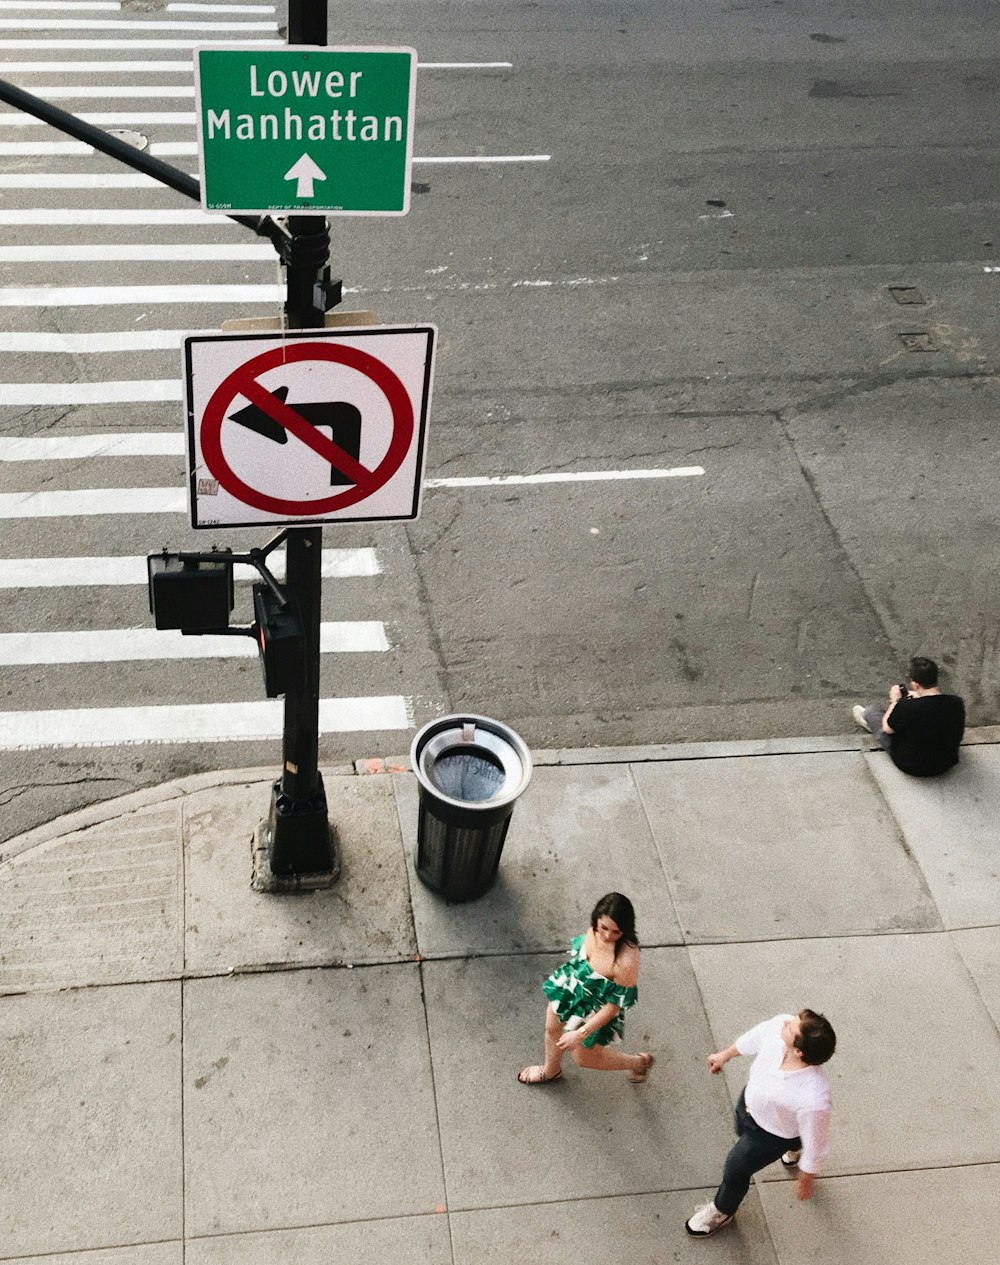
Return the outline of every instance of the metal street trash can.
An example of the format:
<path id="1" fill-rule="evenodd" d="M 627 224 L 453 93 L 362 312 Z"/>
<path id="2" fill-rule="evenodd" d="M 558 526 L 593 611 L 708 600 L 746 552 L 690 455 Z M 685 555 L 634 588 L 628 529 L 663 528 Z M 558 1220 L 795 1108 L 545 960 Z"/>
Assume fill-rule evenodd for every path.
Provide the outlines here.
<path id="1" fill-rule="evenodd" d="M 495 720 L 482 716 L 464 714 L 447 716 L 425 725 L 415 736 L 410 752 L 411 764 L 419 783 L 419 809 L 416 871 L 423 884 L 451 901 L 460 902 L 479 898 L 493 885 L 515 802 L 530 781 L 533 765 L 527 745 L 513 730 Z"/>

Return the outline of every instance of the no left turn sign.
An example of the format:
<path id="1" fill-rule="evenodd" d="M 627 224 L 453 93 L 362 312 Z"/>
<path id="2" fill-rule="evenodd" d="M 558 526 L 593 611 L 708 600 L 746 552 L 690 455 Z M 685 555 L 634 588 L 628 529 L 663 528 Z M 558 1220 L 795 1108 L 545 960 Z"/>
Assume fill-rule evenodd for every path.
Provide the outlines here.
<path id="1" fill-rule="evenodd" d="M 357 521 L 411 520 L 419 514 L 436 333 L 432 326 L 323 331 L 287 331 L 283 334 L 191 335 L 184 342 L 191 523 L 194 528 Z"/>

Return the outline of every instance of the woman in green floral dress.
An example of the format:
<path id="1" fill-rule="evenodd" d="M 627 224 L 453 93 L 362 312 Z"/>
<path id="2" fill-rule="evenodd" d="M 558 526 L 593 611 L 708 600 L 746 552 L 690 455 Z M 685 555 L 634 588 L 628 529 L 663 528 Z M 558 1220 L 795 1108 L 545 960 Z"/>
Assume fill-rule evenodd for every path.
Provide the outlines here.
<path id="1" fill-rule="evenodd" d="M 619 893 L 610 893 L 600 899 L 592 912 L 589 931 L 573 939 L 570 958 L 545 980 L 542 987 L 550 1003 L 546 1011 L 544 1064 L 524 1067 L 517 1077 L 522 1084 L 535 1085 L 550 1083 L 561 1078 L 563 1057 L 568 1053 L 580 1067 L 627 1072 L 630 1083 L 644 1083 L 655 1058 L 650 1053 L 624 1054 L 608 1047 L 623 1036 L 623 1012 L 637 1001 L 640 952 L 635 929 L 635 914 L 630 900 Z"/>

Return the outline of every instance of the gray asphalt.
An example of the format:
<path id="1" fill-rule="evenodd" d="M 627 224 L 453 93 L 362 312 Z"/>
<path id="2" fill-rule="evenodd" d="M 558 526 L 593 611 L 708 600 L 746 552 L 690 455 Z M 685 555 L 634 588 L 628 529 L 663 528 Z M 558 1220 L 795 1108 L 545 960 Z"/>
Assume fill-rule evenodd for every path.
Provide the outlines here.
<path id="1" fill-rule="evenodd" d="M 375 545 L 384 568 L 377 582 L 327 584 L 324 617 L 385 619 L 395 648 L 391 656 L 325 664 L 324 694 L 406 693 L 417 723 L 462 706 L 503 717 L 536 746 L 590 745 L 847 733 L 851 703 L 874 700 L 915 650 L 938 657 L 978 725 L 998 720 L 995 478 L 998 337 L 996 202 L 997 21 L 991 3 L 899 3 L 863 17 L 841 4 L 450 5 L 408 1 L 331 7 L 330 42 L 412 44 L 424 61 L 511 60 L 511 71 L 420 72 L 417 154 L 551 154 L 550 162 L 495 167 L 415 166 L 413 208 L 407 220 L 335 220 L 334 262 L 352 291 L 349 306 L 373 308 L 383 322 L 435 321 L 441 332 L 428 467 L 430 477 L 704 466 L 701 479 L 432 490 L 416 525 L 326 530 L 327 545 Z M 276 744 L 20 752 L 0 759 L 5 837 L 91 800 L 203 769 L 277 763 Z M 5 669 L 8 709 L 259 698 L 252 663 Z M 1 547 L 6 557 L 128 553 L 206 544 L 177 519 L 115 519 L 8 522 Z M 5 629 L 127 626 L 148 620 L 143 593 L 71 589 L 10 595 Z M 273 264 L 201 266 L 2 265 L 4 285 L 277 280 Z M 241 309 L 145 306 L 126 313 L 112 309 L 0 309 L 4 329 L 212 328 Z M 176 405 L 3 409 L 5 434 L 169 429 L 181 421 Z M 161 458 L 58 469 L 39 462 L 0 472 L 4 489 L 179 484 L 180 462 Z M 171 376 L 177 358 L 153 351 L 109 367 L 112 357 L 8 356 L 6 380 Z M 178 230 L 8 229 L 7 242 L 177 240 Z M 327 760 L 399 752 L 407 736 L 367 732 L 324 739 Z M 149 205 L 149 196 L 1 192 L 2 205 Z M 889 287 L 915 288 L 920 303 L 899 305 Z M 152 140 L 179 139 L 177 130 L 147 128 Z"/>

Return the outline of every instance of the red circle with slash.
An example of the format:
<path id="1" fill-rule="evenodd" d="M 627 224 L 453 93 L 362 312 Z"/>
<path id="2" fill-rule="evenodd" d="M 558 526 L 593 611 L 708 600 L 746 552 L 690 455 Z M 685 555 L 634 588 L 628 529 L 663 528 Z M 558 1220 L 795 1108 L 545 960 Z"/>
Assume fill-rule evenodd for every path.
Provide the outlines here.
<path id="1" fill-rule="evenodd" d="M 298 342 L 275 348 L 248 361 L 226 377 L 211 396 L 202 418 L 200 441 L 203 459 L 220 486 L 242 503 L 261 511 L 292 516 L 315 516 L 353 505 L 375 494 L 399 470 L 409 451 L 415 429 L 411 399 L 397 375 L 377 358 L 350 345 Z M 388 401 L 394 426 L 387 453 L 371 471 L 339 446 L 321 434 L 297 412 L 260 384 L 259 377 L 272 369 L 307 360 L 332 362 L 354 369 L 373 381 Z M 268 417 L 301 441 L 353 482 L 354 486 L 329 497 L 304 502 L 274 497 L 247 484 L 236 475 L 222 452 L 221 427 L 234 401 L 241 396 L 265 412 Z"/>

